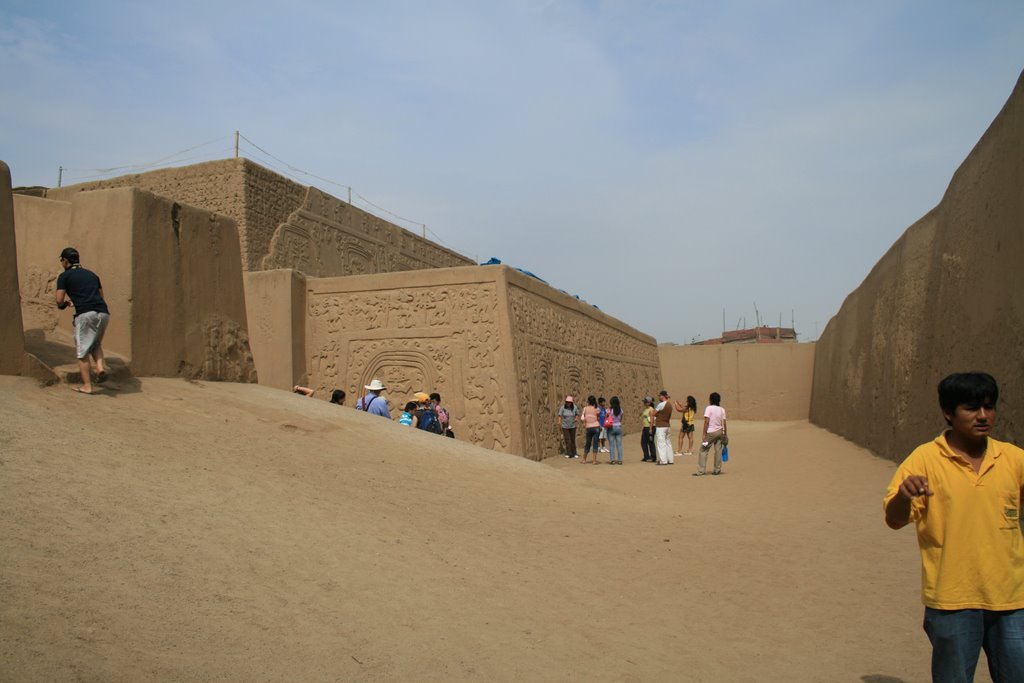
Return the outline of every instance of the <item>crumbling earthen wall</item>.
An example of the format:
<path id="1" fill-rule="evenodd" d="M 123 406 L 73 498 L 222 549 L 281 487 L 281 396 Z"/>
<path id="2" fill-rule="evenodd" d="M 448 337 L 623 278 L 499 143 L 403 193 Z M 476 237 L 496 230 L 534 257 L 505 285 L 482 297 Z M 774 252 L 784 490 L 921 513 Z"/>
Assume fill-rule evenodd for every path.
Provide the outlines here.
<path id="1" fill-rule="evenodd" d="M 675 399 L 684 404 L 687 395 L 694 395 L 701 415 L 711 392 L 718 392 L 730 419 L 765 421 L 808 420 L 814 367 L 815 347 L 813 343 L 682 345 L 661 344 L 658 348 L 665 387 Z"/>
<path id="2" fill-rule="evenodd" d="M 10 168 L 0 160 L 0 322 L 0 374 L 16 375 L 21 373 L 24 357 L 24 335 L 18 279 L 18 268 Z"/>
<path id="3" fill-rule="evenodd" d="M 643 395 L 659 382 L 658 360 L 654 340 L 567 295 L 504 266 L 419 270 L 399 274 L 307 279 L 305 340 L 309 384 L 323 397 L 336 387 L 349 392 L 353 403 L 373 377 L 385 382 L 393 411 L 399 411 L 415 391 L 439 391 L 450 414 L 457 437 L 484 447 L 537 459 L 557 454 L 561 441 L 554 414 L 566 393 L 602 393 L 620 396 L 627 411 L 625 426 L 629 432 L 639 428 L 639 403 Z M 262 291 L 276 291 L 280 310 L 288 310 L 291 287 L 288 277 L 268 274 L 258 285 Z M 281 355 L 290 353 L 285 344 L 275 347 Z"/>
<path id="4" fill-rule="evenodd" d="M 938 408 L 936 386 L 941 378 L 952 372 L 979 370 L 993 373 L 1002 388 L 996 436 L 1018 442 L 1024 440 L 1024 301 L 1024 231 L 1024 75 L 1007 103 L 955 175 L 939 205 L 907 230 L 888 251 L 830 321 L 817 344 L 811 406 L 811 420 L 889 459 L 900 460 L 916 445 L 935 436 L 945 425 Z"/>
<path id="5" fill-rule="evenodd" d="M 312 187 L 304 186 L 246 159 L 227 159 L 188 166 L 154 171 L 48 190 L 47 198 L 66 199 L 81 191 L 122 187 L 137 187 L 168 198 L 230 217 L 238 224 L 244 270 L 294 268 L 310 276 L 325 277 L 468 265 L 470 260 Z"/>
<path id="6" fill-rule="evenodd" d="M 104 349 L 126 358 L 136 375 L 177 376 L 233 381 L 255 381 L 255 368 L 248 345 L 240 253 L 236 227 L 231 219 L 131 188 L 75 192 L 65 202 L 20 195 L 14 200 L 20 283 L 26 337 L 40 338 L 60 327 L 70 334 L 72 309 L 61 312 L 54 305 L 55 281 L 61 270 L 56 257 L 64 246 L 76 246 L 82 257 L 82 265 L 99 275 L 112 316 L 104 342 Z"/>

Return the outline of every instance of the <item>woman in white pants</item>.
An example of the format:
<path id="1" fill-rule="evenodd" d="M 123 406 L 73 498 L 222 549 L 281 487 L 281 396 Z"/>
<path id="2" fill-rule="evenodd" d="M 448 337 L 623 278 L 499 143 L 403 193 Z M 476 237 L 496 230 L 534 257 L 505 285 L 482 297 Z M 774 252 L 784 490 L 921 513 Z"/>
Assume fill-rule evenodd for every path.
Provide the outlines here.
<path id="1" fill-rule="evenodd" d="M 670 420 L 672 412 L 672 406 L 667 390 L 662 390 L 659 394 L 659 402 L 655 408 L 655 441 L 658 458 L 658 465 L 669 465 L 674 464 L 674 454 L 672 448 L 670 430 Z"/>

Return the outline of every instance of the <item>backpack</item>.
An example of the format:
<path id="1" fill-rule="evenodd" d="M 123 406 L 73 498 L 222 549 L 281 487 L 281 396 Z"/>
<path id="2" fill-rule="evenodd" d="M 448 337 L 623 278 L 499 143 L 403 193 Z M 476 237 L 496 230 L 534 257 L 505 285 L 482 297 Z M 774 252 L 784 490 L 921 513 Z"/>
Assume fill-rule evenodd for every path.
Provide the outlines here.
<path id="1" fill-rule="evenodd" d="M 449 415 L 446 409 L 440 406 L 436 406 L 435 410 L 437 414 L 439 420 L 442 427 L 446 427 L 449 422 Z"/>
<path id="2" fill-rule="evenodd" d="M 432 409 L 427 408 L 419 412 L 417 427 L 421 429 L 440 435 L 443 431 L 441 424 L 436 412 Z"/>
<path id="3" fill-rule="evenodd" d="M 605 414 L 605 417 L 602 425 L 606 428 L 610 428 L 614 426 L 614 418 L 612 410 L 609 409 Z"/>

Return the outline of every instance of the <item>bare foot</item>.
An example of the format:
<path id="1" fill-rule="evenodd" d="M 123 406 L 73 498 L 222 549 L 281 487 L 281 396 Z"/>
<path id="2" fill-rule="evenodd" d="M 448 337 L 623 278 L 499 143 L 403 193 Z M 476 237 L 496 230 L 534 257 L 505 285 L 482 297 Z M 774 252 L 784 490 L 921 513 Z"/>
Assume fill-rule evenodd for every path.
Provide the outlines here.
<path id="1" fill-rule="evenodd" d="M 94 392 L 90 389 L 92 388 L 87 389 L 83 387 L 74 387 L 73 390 L 78 393 L 89 395 L 93 395 Z"/>

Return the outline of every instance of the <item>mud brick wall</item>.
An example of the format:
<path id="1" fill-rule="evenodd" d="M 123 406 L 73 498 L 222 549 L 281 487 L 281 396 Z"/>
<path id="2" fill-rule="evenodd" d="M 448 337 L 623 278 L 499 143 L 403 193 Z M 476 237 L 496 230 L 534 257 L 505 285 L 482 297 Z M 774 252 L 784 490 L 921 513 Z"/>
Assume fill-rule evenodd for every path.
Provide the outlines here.
<path id="1" fill-rule="evenodd" d="M 1001 388 L 998 422 L 994 437 L 1024 443 L 1024 192 L 1024 75 L 1004 107 L 955 175 L 939 205 L 907 230 L 886 253 L 829 323 L 817 343 L 810 420 L 883 456 L 899 461 L 919 443 L 931 439 L 946 427 L 937 404 L 937 382 L 952 372 L 981 370 L 994 374 Z"/>

